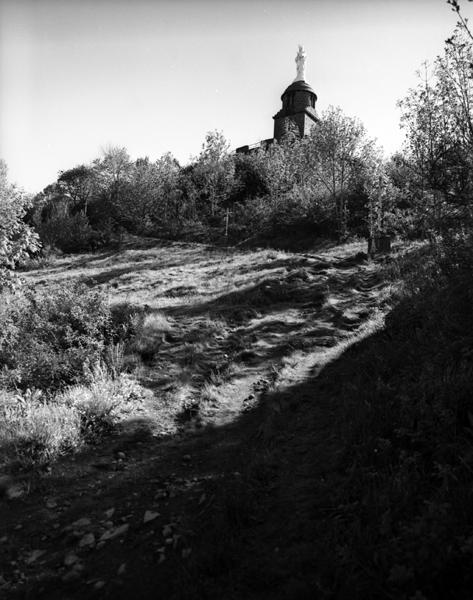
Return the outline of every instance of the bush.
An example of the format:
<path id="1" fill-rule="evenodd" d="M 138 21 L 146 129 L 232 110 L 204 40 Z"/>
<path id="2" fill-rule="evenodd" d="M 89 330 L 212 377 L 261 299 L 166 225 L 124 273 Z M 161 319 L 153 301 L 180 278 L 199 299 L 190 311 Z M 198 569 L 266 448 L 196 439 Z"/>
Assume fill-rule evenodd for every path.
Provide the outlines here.
<path id="1" fill-rule="evenodd" d="M 48 396 L 40 392 L 27 390 L 22 394 L 0 390 L 0 455 L 10 468 L 13 463 L 23 468 L 27 468 L 48 463 L 67 453 L 77 450 L 85 443 L 97 443 L 106 435 L 116 429 L 121 419 L 136 409 L 141 402 L 141 392 L 139 386 L 128 377 L 122 374 L 116 376 L 102 364 L 86 374 L 87 383 L 71 386 L 58 393 Z"/>
<path id="2" fill-rule="evenodd" d="M 57 402 L 68 407 L 73 410 L 79 415 L 81 438 L 90 443 L 96 443 L 106 434 L 111 432 L 122 415 L 131 411 L 141 397 L 138 385 L 131 379 L 123 374 L 116 375 L 103 365 L 99 364 L 91 371 L 87 373 L 87 383 L 69 387 L 56 398 Z"/>
<path id="3" fill-rule="evenodd" d="M 114 315 L 104 295 L 99 291 L 92 291 L 81 283 L 51 287 L 39 293 L 30 289 L 21 295 L 17 294 L 10 303 L 0 308 L 0 357 L 1 379 L 6 387 L 17 387 L 21 389 L 36 388 L 46 391 L 56 390 L 83 380 L 85 370 L 97 364 L 105 354 L 109 345 L 131 335 L 131 326 L 126 324 L 131 318 L 131 313 L 114 322 Z"/>
<path id="4" fill-rule="evenodd" d="M 9 396 L 4 391 L 0 391 L 0 448 L 5 458 L 18 462 L 20 466 L 29 467 L 35 464 L 44 464 L 63 454 L 79 447 L 81 442 L 79 414 L 75 410 L 70 410 L 67 406 L 53 403 L 42 403 L 40 397 L 29 393 L 15 397 Z"/>
<path id="5" fill-rule="evenodd" d="M 100 246 L 104 241 L 102 234 L 92 228 L 86 215 L 82 213 L 70 214 L 66 212 L 65 214 L 59 213 L 44 221 L 40 221 L 35 224 L 35 227 L 43 244 L 57 248 L 65 252 L 82 252 L 92 250 Z"/>

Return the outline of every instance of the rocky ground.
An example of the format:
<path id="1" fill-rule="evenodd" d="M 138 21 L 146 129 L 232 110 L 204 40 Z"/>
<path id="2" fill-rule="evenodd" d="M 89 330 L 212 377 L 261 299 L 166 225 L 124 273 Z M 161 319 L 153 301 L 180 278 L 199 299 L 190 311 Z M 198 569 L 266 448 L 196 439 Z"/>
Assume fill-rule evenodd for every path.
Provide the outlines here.
<path id="1" fill-rule="evenodd" d="M 324 365 L 337 362 L 349 346 L 382 326 L 382 315 L 388 309 L 390 289 L 379 274 L 379 263 L 366 260 L 363 246 L 355 244 L 300 254 L 271 251 L 226 252 L 192 244 L 158 244 L 147 240 L 116 253 L 61 258 L 26 274 L 38 287 L 76 278 L 109 291 L 112 302 L 126 302 L 144 307 L 152 326 L 146 346 L 128 358 L 143 389 L 143 406 L 109 438 L 75 456 L 68 456 L 39 473 L 23 473 L 3 484 L 4 496 L 0 503 L 0 590 L 3 598 L 296 598 L 331 597 L 335 584 L 321 581 L 314 566 L 324 560 L 323 551 L 313 540 L 323 533 L 328 514 L 334 518 L 333 494 L 337 484 L 337 457 L 343 445 L 337 425 L 344 407 L 325 398 L 317 388 L 317 377 Z"/>

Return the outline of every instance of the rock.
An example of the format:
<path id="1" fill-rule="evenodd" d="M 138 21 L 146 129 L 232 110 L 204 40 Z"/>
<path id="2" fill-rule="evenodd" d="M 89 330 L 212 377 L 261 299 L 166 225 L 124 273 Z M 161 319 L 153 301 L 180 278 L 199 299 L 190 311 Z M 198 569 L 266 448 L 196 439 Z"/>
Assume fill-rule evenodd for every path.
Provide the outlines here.
<path id="1" fill-rule="evenodd" d="M 103 533 L 100 539 L 100 541 L 106 541 L 126 534 L 129 528 L 129 524 L 124 524 L 120 526 L 113 529 L 108 530 Z"/>
<path id="2" fill-rule="evenodd" d="M 8 541 L 8 537 L 9 536 L 5 535 L 0 538 L 0 543 L 6 543 Z"/>
<path id="3" fill-rule="evenodd" d="M 155 499 L 166 499 L 168 494 L 166 490 L 159 490 L 155 495 Z"/>
<path id="4" fill-rule="evenodd" d="M 143 519 L 143 523 L 146 523 L 151 521 L 155 519 L 160 516 L 160 513 L 147 510 L 144 515 Z"/>
<path id="5" fill-rule="evenodd" d="M 96 549 L 99 550 L 105 546 L 106 544 L 106 542 L 104 541 L 99 541 L 96 546 Z"/>
<path id="6" fill-rule="evenodd" d="M 25 562 L 27 565 L 31 564 L 44 554 L 45 554 L 45 550 L 41 550 L 37 549 L 32 551 L 26 559 Z"/>
<path id="7" fill-rule="evenodd" d="M 88 518 L 82 517 L 84 518 L 79 519 L 72 523 L 71 527 L 76 530 L 79 529 L 83 529 L 90 526 L 92 521 Z"/>
<path id="8" fill-rule="evenodd" d="M 187 454 L 182 457 L 183 462 L 191 462 L 192 458 L 191 455 Z"/>
<path id="9" fill-rule="evenodd" d="M 117 454 L 117 458 L 123 460 L 127 459 L 126 458 L 126 454 L 123 452 L 118 452 Z"/>
<path id="10" fill-rule="evenodd" d="M 112 529 L 114 525 L 113 521 L 105 521 L 103 524 L 106 529 Z"/>
<path id="11" fill-rule="evenodd" d="M 19 484 L 14 484 L 6 488 L 5 495 L 8 500 L 12 500 L 20 497 L 24 495 L 25 491 L 25 489 Z"/>
<path id="12" fill-rule="evenodd" d="M 192 551 L 192 549 L 190 548 L 184 548 L 181 554 L 183 559 L 187 559 L 190 555 Z"/>
<path id="13" fill-rule="evenodd" d="M 91 547 L 95 545 L 95 538 L 94 534 L 90 532 L 84 535 L 79 542 L 79 547 L 82 548 L 87 547 Z"/>
<path id="14" fill-rule="evenodd" d="M 4 496 L 8 497 L 8 492 L 10 488 L 13 484 L 13 479 L 10 477 L 6 475 L 0 475 L 0 499 Z"/>
<path id="15" fill-rule="evenodd" d="M 105 515 L 107 519 L 111 519 L 115 511 L 115 508 L 111 508 L 105 511 Z"/>
<path id="16" fill-rule="evenodd" d="M 172 524 L 168 524 L 163 527 L 162 534 L 164 538 L 168 538 L 171 534 L 172 536 L 173 529 L 171 525 Z"/>
<path id="17" fill-rule="evenodd" d="M 126 567 L 127 567 L 126 563 L 122 563 L 118 569 L 117 571 L 117 575 L 123 575 L 126 571 Z"/>
<path id="18" fill-rule="evenodd" d="M 65 573 L 61 578 L 64 583 L 67 583 L 76 581 L 80 577 L 81 573 L 81 571 L 74 569 L 72 569 L 72 570 Z"/>
<path id="19" fill-rule="evenodd" d="M 105 586 L 105 582 L 101 580 L 95 583 L 93 587 L 94 587 L 95 590 L 99 590 L 103 588 Z"/>
<path id="20" fill-rule="evenodd" d="M 201 505 L 205 502 L 206 498 L 206 494 L 204 492 L 200 497 L 198 503 L 200 505 Z"/>
<path id="21" fill-rule="evenodd" d="M 73 552 L 70 552 L 65 556 L 64 561 L 64 565 L 69 567 L 70 566 L 71 566 L 79 561 L 79 557 Z"/>
<path id="22" fill-rule="evenodd" d="M 51 498 L 49 499 L 48 499 L 46 503 L 46 507 L 49 509 L 53 509 L 57 507 L 57 502 L 55 499 Z"/>

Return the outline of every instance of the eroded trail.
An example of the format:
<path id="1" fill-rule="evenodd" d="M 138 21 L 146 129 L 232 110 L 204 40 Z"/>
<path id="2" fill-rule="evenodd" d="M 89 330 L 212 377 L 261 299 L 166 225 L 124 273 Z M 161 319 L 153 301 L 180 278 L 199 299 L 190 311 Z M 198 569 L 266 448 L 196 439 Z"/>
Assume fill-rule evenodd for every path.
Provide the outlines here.
<path id="1" fill-rule="evenodd" d="M 267 547 L 280 549 L 278 524 L 309 501 L 313 488 L 304 489 L 310 471 L 320 477 L 329 470 L 337 445 L 333 407 L 314 407 L 310 382 L 323 366 L 338 356 L 352 341 L 379 327 L 389 296 L 376 265 L 365 260 L 356 245 L 305 255 L 269 251 L 225 253 L 190 244 L 153 245 L 149 242 L 114 255 L 65 258 L 46 269 L 28 274 L 38 286 L 76 278 L 109 290 L 113 301 L 144 306 L 152 326 L 136 372 L 146 394 L 141 414 L 123 425 L 121 430 L 97 446 L 52 466 L 49 472 L 21 477 L 22 494 L 0 504 L 0 589 L 5 597 L 46 598 L 86 598 L 93 597 L 152 598 L 159 597 L 218 598 L 276 597 L 267 579 L 248 588 L 231 580 L 236 556 L 250 582 L 259 580 L 251 570 L 248 552 L 260 557 L 254 564 L 267 563 Z M 280 559 L 270 558 L 286 592 L 278 597 L 300 597 Z M 244 471 L 252 460 L 252 472 L 260 467 L 265 474 L 253 490 Z M 265 450 L 279 444 L 276 464 L 264 462 Z M 294 526 L 291 553 L 306 536 Z M 298 407 L 310 404 L 306 422 Z M 301 459 L 308 451 L 308 435 L 312 449 L 310 461 Z M 298 489 L 298 505 L 294 505 L 294 487 Z M 288 424 L 282 435 L 281 421 Z M 271 507 L 271 519 L 264 515 Z"/>

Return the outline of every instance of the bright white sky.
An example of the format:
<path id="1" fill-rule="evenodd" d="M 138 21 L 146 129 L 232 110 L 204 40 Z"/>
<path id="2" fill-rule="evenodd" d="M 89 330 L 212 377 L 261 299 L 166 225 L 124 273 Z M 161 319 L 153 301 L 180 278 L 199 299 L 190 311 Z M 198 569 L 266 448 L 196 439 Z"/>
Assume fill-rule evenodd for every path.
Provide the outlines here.
<path id="1" fill-rule="evenodd" d="M 306 78 L 318 95 L 318 110 L 338 104 L 347 115 L 358 117 L 389 153 L 400 147 L 399 112 L 395 104 L 415 82 L 415 73 L 424 59 L 432 59 L 442 50 L 443 42 L 452 32 L 457 17 L 442 0 L 21 0 L 0 0 L 0 156 L 8 162 L 10 179 L 34 193 L 55 180 L 59 171 L 93 160 L 108 145 L 125 146 L 133 158 L 148 156 L 153 160 L 170 150 L 183 165 L 199 152 L 207 130 L 221 129 L 233 148 L 273 136 L 273 116 L 280 108 L 280 95 L 296 74 L 294 59 L 298 44 L 303 44 L 307 53 Z M 473 17 L 473 3 L 462 1 L 464 15 Z"/>

